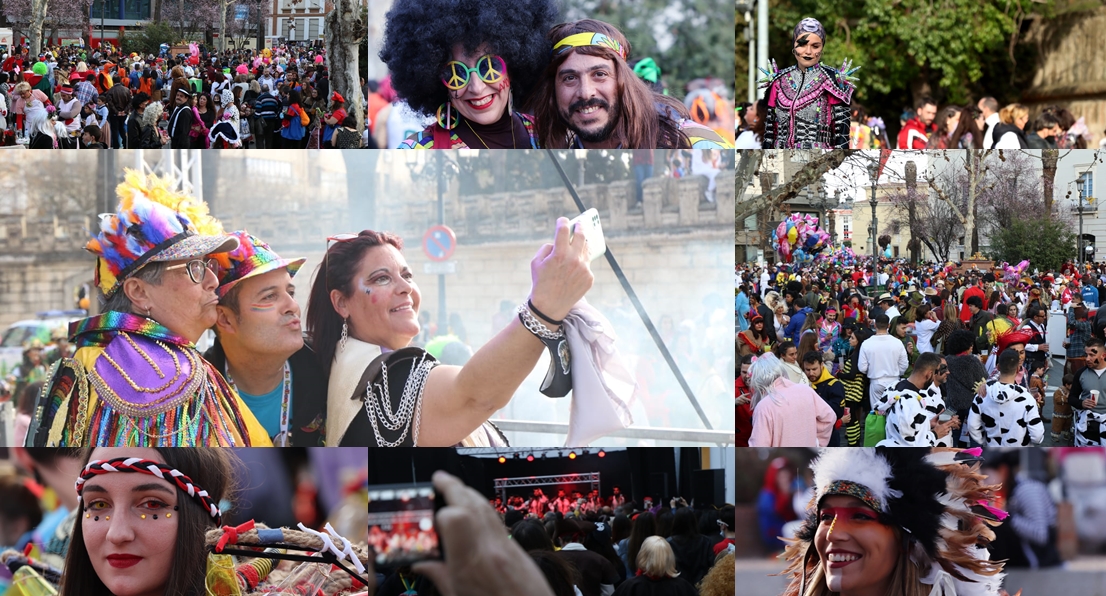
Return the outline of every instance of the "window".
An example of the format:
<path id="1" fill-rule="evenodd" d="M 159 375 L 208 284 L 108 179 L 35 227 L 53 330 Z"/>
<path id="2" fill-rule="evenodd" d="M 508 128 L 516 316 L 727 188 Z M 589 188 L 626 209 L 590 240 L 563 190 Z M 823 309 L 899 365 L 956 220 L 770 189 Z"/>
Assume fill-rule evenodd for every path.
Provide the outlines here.
<path id="1" fill-rule="evenodd" d="M 1079 176 L 1079 180 L 1083 182 L 1080 198 L 1081 205 L 1084 211 L 1097 209 L 1097 202 L 1094 197 L 1093 172 L 1085 172 Z"/>
<path id="2" fill-rule="evenodd" d="M 308 18 L 309 26 L 308 35 L 307 39 L 312 40 L 318 39 L 320 37 L 320 33 L 321 23 L 322 19 L 316 18 Z"/>
<path id="3" fill-rule="evenodd" d="M 269 180 L 275 179 L 288 180 L 292 179 L 292 167 L 291 163 L 265 159 L 253 158 L 247 158 L 246 162 L 247 172 L 251 178 L 258 177 Z"/>
<path id="4" fill-rule="evenodd" d="M 757 230 L 757 222 L 755 213 L 754 215 L 747 217 L 744 221 L 744 230 Z"/>
<path id="5" fill-rule="evenodd" d="M 291 19 L 284 18 L 280 20 L 280 26 L 281 34 L 280 36 L 286 39 L 291 39 L 290 35 L 292 31 L 291 27 L 290 27 L 292 23 Z"/>
<path id="6" fill-rule="evenodd" d="M 147 20 L 151 18 L 150 4 L 150 0 L 126 0 L 124 10 L 124 18 L 130 20 Z"/>

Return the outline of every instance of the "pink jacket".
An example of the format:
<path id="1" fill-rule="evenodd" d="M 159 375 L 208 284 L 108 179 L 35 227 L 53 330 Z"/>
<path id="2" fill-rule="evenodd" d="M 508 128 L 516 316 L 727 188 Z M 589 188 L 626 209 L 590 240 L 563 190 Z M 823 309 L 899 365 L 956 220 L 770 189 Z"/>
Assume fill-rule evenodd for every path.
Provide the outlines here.
<path id="1" fill-rule="evenodd" d="M 782 377 L 774 383 L 772 391 L 757 404 L 753 411 L 752 432 L 749 442 L 749 447 L 823 447 L 828 444 L 837 418 L 831 407 L 810 387 L 793 383 Z"/>

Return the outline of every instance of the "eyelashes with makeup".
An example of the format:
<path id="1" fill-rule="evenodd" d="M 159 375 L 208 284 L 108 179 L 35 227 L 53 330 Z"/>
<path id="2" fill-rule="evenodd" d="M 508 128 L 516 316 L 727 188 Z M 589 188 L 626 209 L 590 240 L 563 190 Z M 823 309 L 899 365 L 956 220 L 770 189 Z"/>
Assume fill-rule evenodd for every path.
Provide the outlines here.
<path id="1" fill-rule="evenodd" d="M 858 521 L 876 521 L 876 517 L 863 513 L 854 513 L 851 518 L 851 520 Z M 824 513 L 819 516 L 819 523 L 825 523 L 832 522 L 835 516 L 834 514 Z"/>
<path id="2" fill-rule="evenodd" d="M 386 286 L 393 282 L 392 275 L 386 274 L 384 275 L 380 275 L 369 280 L 369 284 L 372 286 Z M 410 283 L 414 281 L 414 275 L 409 270 L 401 274 L 401 276 L 404 280 Z M 363 286 L 362 290 L 370 294 L 371 289 Z"/>
<path id="3" fill-rule="evenodd" d="M 171 506 L 161 501 L 154 499 L 150 499 L 140 503 L 137 507 L 150 511 L 159 511 L 162 509 L 170 508 Z M 85 511 L 93 511 L 95 512 L 107 510 L 112 508 L 111 504 L 105 501 L 92 501 L 85 506 Z"/>

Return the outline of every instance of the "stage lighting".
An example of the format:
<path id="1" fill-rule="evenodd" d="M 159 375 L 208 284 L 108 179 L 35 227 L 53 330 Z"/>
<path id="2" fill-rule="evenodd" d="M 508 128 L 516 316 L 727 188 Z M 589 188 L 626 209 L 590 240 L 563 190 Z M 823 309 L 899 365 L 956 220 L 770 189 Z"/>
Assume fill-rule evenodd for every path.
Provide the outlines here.
<path id="1" fill-rule="evenodd" d="M 568 456 L 570 460 L 572 460 L 576 459 L 577 456 L 575 451 L 571 451 Z"/>
<path id="2" fill-rule="evenodd" d="M 533 462 L 534 460 L 535 459 L 533 454 L 528 454 L 526 460 L 529 462 Z"/>
<path id="3" fill-rule="evenodd" d="M 506 462 L 506 458 L 502 455 L 498 457 L 498 461 L 500 464 L 504 464 Z"/>
<path id="4" fill-rule="evenodd" d="M 601 449 L 598 453 L 598 457 L 602 458 L 605 457 L 605 451 Z"/>

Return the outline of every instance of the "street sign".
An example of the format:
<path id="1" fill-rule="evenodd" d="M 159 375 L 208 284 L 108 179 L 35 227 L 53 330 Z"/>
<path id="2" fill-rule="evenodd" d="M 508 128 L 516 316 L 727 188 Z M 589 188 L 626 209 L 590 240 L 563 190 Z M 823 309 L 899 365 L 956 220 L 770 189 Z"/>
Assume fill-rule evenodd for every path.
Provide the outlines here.
<path id="1" fill-rule="evenodd" d="M 453 260 L 446 261 L 436 262 L 433 261 L 424 263 L 424 273 L 437 275 L 456 274 L 457 272 L 457 261 Z"/>
<path id="2" fill-rule="evenodd" d="M 442 225 L 435 225 L 430 228 L 423 237 L 422 246 L 425 253 L 432 261 L 439 262 L 446 261 L 451 258 L 456 247 L 456 238 L 454 233 L 448 226 Z"/>

